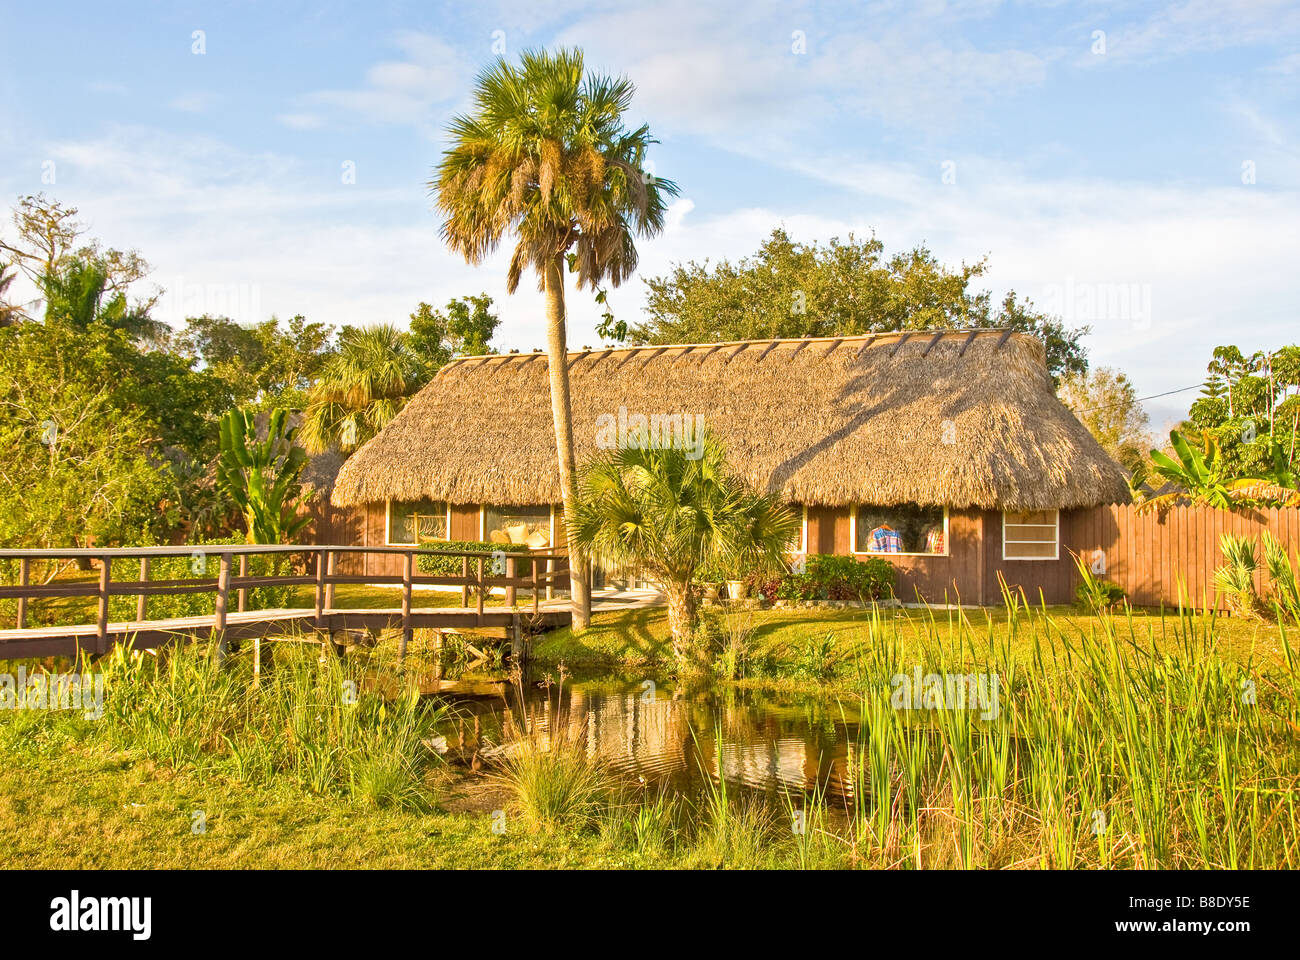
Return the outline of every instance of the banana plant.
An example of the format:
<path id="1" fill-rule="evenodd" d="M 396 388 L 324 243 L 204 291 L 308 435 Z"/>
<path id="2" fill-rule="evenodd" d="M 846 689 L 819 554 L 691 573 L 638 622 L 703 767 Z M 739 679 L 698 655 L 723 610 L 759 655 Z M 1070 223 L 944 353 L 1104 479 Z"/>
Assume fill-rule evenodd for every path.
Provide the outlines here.
<path id="1" fill-rule="evenodd" d="M 1217 441 L 1208 431 L 1203 435 L 1204 451 L 1192 445 L 1184 435 L 1175 429 L 1170 432 L 1171 445 L 1177 460 L 1158 450 L 1151 450 L 1151 473 L 1182 488 L 1182 492 L 1155 497 L 1152 502 L 1188 495 L 1194 500 L 1222 509 L 1230 509 L 1233 504 L 1230 489 L 1231 481 L 1224 475 Z"/>
<path id="2" fill-rule="evenodd" d="M 217 485 L 243 513 L 247 530 L 247 542 L 255 544 L 289 543 L 311 520 L 301 509 L 305 501 L 299 477 L 307 463 L 306 451 L 295 443 L 296 428 L 288 427 L 288 410 L 280 408 L 270 413 L 265 439 L 258 440 L 254 415 L 244 410 L 232 410 L 222 417 L 219 430 L 220 452 L 217 467 Z"/>

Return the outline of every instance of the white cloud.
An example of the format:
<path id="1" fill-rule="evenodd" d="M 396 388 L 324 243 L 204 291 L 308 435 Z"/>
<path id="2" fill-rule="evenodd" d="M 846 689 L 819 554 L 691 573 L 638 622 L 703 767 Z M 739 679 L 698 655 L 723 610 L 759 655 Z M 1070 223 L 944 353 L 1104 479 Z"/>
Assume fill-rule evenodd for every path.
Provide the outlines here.
<path id="1" fill-rule="evenodd" d="M 277 116 L 277 121 L 289 128 L 297 130 L 313 130 L 323 128 L 325 124 L 325 120 L 317 114 L 299 112 L 301 113 L 285 113 Z"/>

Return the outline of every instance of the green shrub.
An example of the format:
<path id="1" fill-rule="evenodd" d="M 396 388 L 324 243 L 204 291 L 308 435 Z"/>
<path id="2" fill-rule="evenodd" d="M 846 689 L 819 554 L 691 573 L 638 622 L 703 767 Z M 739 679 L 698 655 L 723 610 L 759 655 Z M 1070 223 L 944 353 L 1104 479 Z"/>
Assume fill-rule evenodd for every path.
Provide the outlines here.
<path id="1" fill-rule="evenodd" d="M 463 557 L 435 554 L 417 554 L 416 565 L 421 574 L 433 576 L 457 576 L 463 573 Z M 531 552 L 530 548 L 523 544 L 504 544 L 481 541 L 447 541 L 436 544 L 437 549 L 452 551 L 481 551 L 488 552 L 499 551 L 509 554 L 527 554 Z M 490 558 L 485 558 L 485 570 L 490 575 Z M 470 558 L 471 574 L 475 569 L 476 559 Z M 526 568 L 521 566 L 519 575 L 526 575 Z"/>
<path id="2" fill-rule="evenodd" d="M 792 600 L 827 600 L 867 602 L 892 597 L 896 576 L 895 568 L 884 559 L 874 557 L 863 560 L 841 555 L 813 555 L 808 557 L 805 572 L 801 574 L 790 574 L 781 578 L 771 599 Z M 761 590 L 766 597 L 772 589 L 765 585 Z"/>
<path id="3" fill-rule="evenodd" d="M 1075 592 L 1077 606 L 1095 613 L 1110 609 L 1123 603 L 1127 596 L 1126 592 L 1119 584 L 1109 580 L 1090 578 L 1077 584 Z"/>
<path id="4" fill-rule="evenodd" d="M 188 545 L 192 553 L 178 556 L 155 556 L 150 559 L 149 581 L 216 578 L 221 558 L 217 547 L 247 545 L 240 537 L 200 541 Z M 169 619 L 193 616 L 209 616 L 215 614 L 215 589 L 200 592 L 149 596 L 146 602 L 146 619 Z M 292 587 L 255 587 L 248 590 L 247 609 L 272 609 L 287 606 L 292 593 Z M 292 556 L 285 554 L 248 555 L 248 576 L 261 576 L 287 572 Z M 114 621 L 132 621 L 136 619 L 137 595 L 111 595 L 109 603 L 109 618 Z M 111 578 L 114 583 L 139 582 L 140 558 L 119 558 L 112 561 Z M 238 557 L 233 557 L 232 577 L 238 576 Z"/>

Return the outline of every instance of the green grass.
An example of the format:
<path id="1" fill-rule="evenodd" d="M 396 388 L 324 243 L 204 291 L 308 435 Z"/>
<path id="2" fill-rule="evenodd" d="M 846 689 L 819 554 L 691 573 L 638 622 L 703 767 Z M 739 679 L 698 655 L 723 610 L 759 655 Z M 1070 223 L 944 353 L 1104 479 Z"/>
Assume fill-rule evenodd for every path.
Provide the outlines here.
<path id="1" fill-rule="evenodd" d="M 705 615 L 725 653 L 731 634 L 742 648 L 747 668 L 727 672 L 750 683 L 834 685 L 851 684 L 857 676 L 857 662 L 878 645 L 878 634 L 886 628 L 910 653 L 932 633 L 966 633 L 1009 645 L 1012 658 L 1021 665 L 1030 664 L 1035 653 L 1035 639 L 1071 640 L 1101 634 L 1103 619 L 1065 605 L 1034 610 L 1036 630 L 1024 629 L 1024 610 L 1019 614 L 1020 624 L 1013 630 L 1011 615 L 1004 606 L 962 611 L 911 609 L 776 609 L 729 612 L 723 607 L 706 608 Z M 545 665 L 564 663 L 575 670 L 666 669 L 671 665 L 671 641 L 666 612 L 662 607 L 594 614 L 591 627 L 580 634 L 564 627 L 537 638 L 532 652 L 535 662 Z M 1234 617 L 1194 615 L 1189 621 L 1193 628 L 1210 632 L 1217 654 L 1232 662 L 1256 661 L 1274 666 L 1283 663 L 1282 638 L 1278 626 Z M 1120 617 L 1121 629 L 1137 643 L 1157 650 L 1177 644 L 1184 629 L 1177 611 L 1133 610 L 1130 617 Z"/>

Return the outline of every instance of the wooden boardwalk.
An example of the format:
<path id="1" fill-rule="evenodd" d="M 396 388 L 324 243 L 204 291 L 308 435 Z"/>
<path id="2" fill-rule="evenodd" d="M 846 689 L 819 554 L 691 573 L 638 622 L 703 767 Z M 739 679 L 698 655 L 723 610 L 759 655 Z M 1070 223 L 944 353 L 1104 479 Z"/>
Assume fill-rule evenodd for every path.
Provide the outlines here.
<path id="1" fill-rule="evenodd" d="M 554 628 L 572 622 L 568 605 L 540 599 L 551 581 L 568 576 L 566 558 L 552 551 L 528 554 L 503 554 L 480 551 L 444 551 L 431 548 L 312 546 L 283 547 L 210 545 L 202 547 L 204 572 L 210 562 L 217 566 L 217 577 L 150 579 L 150 560 L 160 557 L 193 557 L 196 547 L 138 548 L 34 551 L 0 550 L 0 559 L 19 562 L 19 584 L 0 586 L 0 598 L 17 598 L 18 610 L 15 628 L 0 630 L 0 660 L 52 656 L 103 655 L 118 643 L 144 649 L 197 638 L 213 638 L 224 647 L 229 641 L 279 635 L 300 636 L 313 633 L 328 637 L 339 631 L 400 629 L 403 655 L 415 628 L 499 630 L 518 642 L 524 633 Z M 94 623 L 36 626 L 27 625 L 28 603 L 34 598 L 71 596 L 96 597 L 98 615 Z M 367 550 L 405 554 L 403 577 L 364 577 L 334 574 L 334 559 L 342 553 Z M 150 596 L 211 591 L 214 595 L 214 614 L 167 619 L 145 619 L 146 598 Z M 400 608 L 339 608 L 334 605 L 335 586 L 359 583 L 402 587 Z M 305 585 L 314 587 L 315 603 L 311 608 L 245 610 L 248 589 Z M 30 583 L 33 565 L 82 558 L 99 563 L 99 583 Z M 248 576 L 248 557 L 268 554 L 300 555 L 299 569 L 281 576 Z M 461 588 L 460 607 L 415 607 L 412 587 L 424 585 Z M 424 554 L 460 560 L 460 575 L 416 575 L 417 557 Z M 138 617 L 129 621 L 109 621 L 109 597 L 136 595 Z M 112 560 L 140 560 L 139 580 L 112 581 Z M 495 590 L 504 597 L 505 606 L 489 605 L 486 600 Z M 521 588 L 531 593 L 522 607 L 515 602 Z M 237 609 L 230 610 L 231 594 L 237 598 Z"/>

